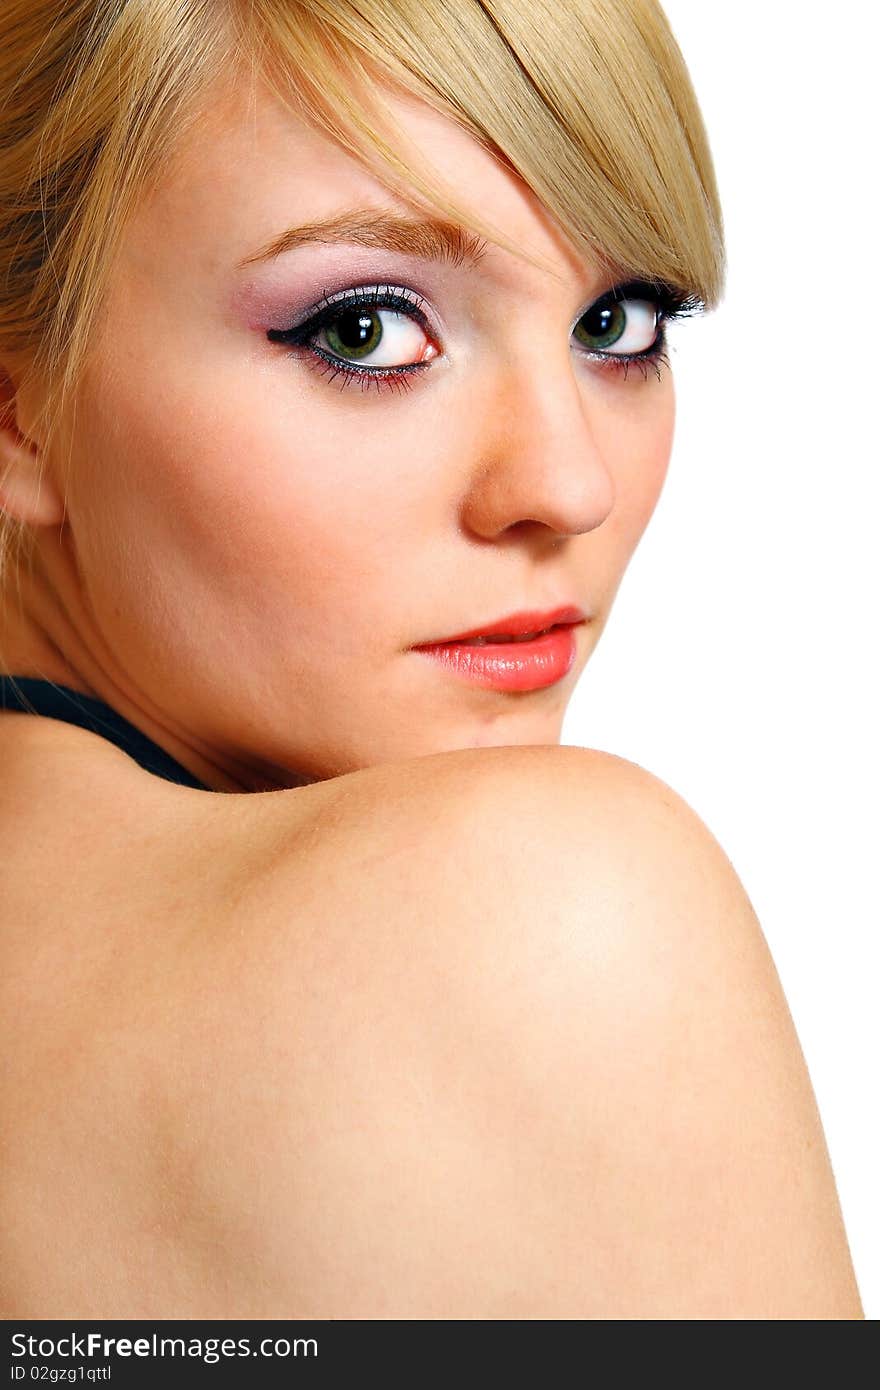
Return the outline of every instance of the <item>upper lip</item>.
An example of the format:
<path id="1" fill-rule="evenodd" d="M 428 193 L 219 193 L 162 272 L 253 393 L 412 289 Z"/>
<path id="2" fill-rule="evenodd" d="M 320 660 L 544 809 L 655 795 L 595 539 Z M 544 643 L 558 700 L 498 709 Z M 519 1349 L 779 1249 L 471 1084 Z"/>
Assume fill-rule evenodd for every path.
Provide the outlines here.
<path id="1" fill-rule="evenodd" d="M 464 641 L 483 636 L 502 635 L 516 636 L 542 631 L 553 626 L 576 624 L 586 621 L 586 615 L 580 608 L 570 605 L 565 605 L 549 611 L 522 611 L 482 625 L 469 631 L 431 641 L 420 645 L 434 645 L 459 641 Z"/>

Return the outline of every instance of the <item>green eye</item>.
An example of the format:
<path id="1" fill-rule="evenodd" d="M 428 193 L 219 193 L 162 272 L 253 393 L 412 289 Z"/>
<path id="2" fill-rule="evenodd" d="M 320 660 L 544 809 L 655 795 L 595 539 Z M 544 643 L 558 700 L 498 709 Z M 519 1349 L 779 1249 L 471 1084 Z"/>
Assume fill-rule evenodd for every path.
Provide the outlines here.
<path id="1" fill-rule="evenodd" d="M 650 350 L 656 340 L 659 317 L 659 309 L 657 303 L 642 299 L 622 299 L 600 302 L 590 308 L 580 319 L 574 329 L 574 335 L 580 344 L 592 352 L 600 353 L 614 347 L 618 355 L 639 355 Z"/>
<path id="2" fill-rule="evenodd" d="M 574 333 L 584 345 L 596 350 L 601 350 L 612 346 L 622 335 L 626 327 L 626 314 L 619 302 L 601 307 L 593 307 L 579 320 Z"/>
<path id="3" fill-rule="evenodd" d="M 326 340 L 330 350 L 343 357 L 354 358 L 364 357 L 376 350 L 383 338 L 383 329 L 379 312 L 356 308 L 338 314 L 324 329 Z"/>

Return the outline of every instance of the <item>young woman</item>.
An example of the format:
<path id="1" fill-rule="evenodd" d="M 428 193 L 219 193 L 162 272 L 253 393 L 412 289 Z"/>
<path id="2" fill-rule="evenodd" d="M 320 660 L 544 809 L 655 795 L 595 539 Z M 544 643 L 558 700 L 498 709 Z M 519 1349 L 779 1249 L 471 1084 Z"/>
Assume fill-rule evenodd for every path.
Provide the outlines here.
<path id="1" fill-rule="evenodd" d="M 653 0 L 469 3 L 4 1 L 0 64 L 0 493 L 5 561 L 0 592 L 3 1067 L 2 1306 L 4 1317 L 859 1318 L 859 1303 L 819 1118 L 784 998 L 748 899 L 722 849 L 673 790 L 630 762 L 558 744 L 565 705 L 606 623 L 620 579 L 660 494 L 672 444 L 674 395 L 664 351 L 668 321 L 718 301 L 724 272 L 721 218 L 706 138 L 682 58 Z"/>

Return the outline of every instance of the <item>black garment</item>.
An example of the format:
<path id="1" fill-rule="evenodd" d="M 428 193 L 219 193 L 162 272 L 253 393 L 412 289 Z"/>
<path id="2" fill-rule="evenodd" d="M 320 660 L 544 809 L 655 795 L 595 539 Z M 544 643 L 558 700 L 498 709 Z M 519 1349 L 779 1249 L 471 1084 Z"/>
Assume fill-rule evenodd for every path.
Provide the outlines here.
<path id="1" fill-rule="evenodd" d="M 15 676 L 0 676 L 0 710 L 10 709 L 52 718 L 78 726 L 103 737 L 121 749 L 146 770 L 168 781 L 200 790 L 210 790 L 135 727 L 104 702 L 43 679 Z"/>

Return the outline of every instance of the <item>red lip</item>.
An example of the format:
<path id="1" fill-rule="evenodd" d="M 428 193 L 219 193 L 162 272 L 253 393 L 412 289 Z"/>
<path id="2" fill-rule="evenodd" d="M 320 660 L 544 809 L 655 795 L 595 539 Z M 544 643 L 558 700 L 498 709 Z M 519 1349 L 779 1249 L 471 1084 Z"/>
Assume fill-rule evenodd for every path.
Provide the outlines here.
<path id="1" fill-rule="evenodd" d="M 576 624 L 586 621 L 586 614 L 580 609 L 574 606 L 568 605 L 549 611 L 525 611 L 513 614 L 464 633 L 438 639 L 419 646 L 432 646 L 470 640 L 474 638 L 501 634 L 515 636 L 531 632 L 538 632 L 551 627 L 561 625 Z"/>

